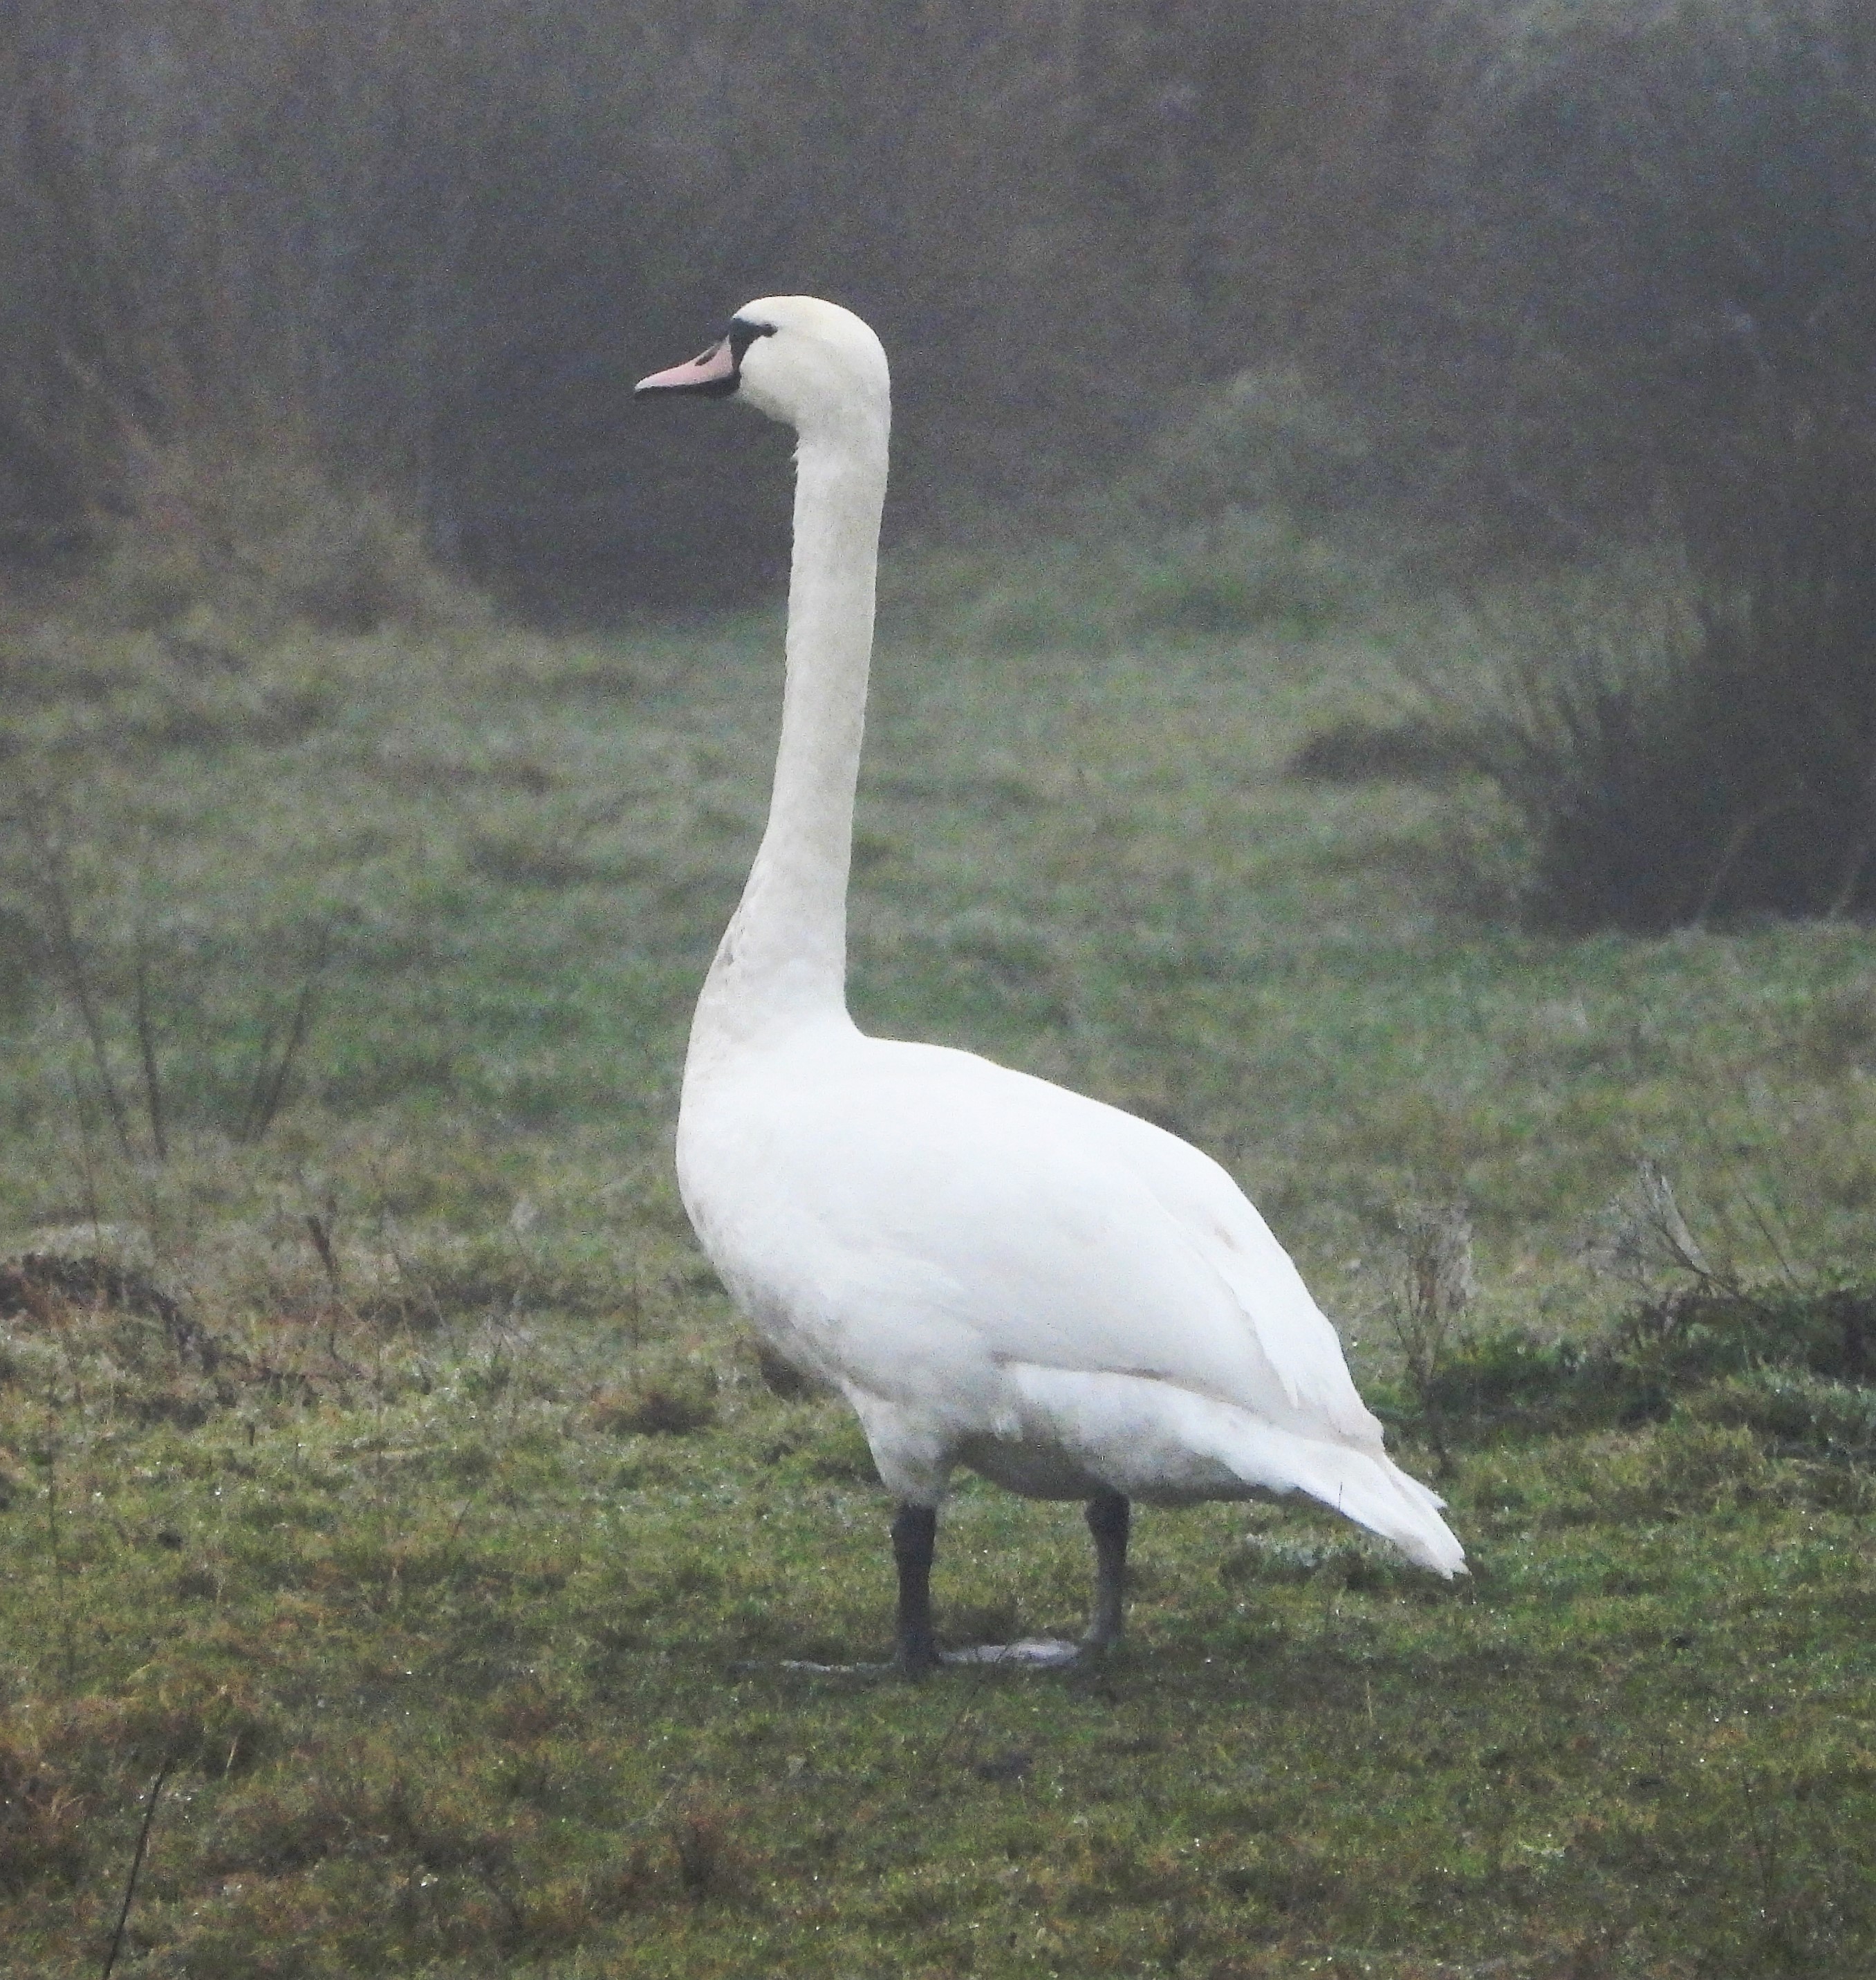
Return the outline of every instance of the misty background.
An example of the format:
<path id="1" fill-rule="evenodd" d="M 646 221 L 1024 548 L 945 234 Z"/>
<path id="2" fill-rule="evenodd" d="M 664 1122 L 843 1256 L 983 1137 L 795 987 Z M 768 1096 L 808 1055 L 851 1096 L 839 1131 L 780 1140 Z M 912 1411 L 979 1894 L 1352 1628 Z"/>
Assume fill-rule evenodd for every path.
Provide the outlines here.
<path id="1" fill-rule="evenodd" d="M 90 553 L 125 526 L 185 532 L 242 463 L 372 502 L 420 531 L 427 551 L 525 611 L 563 619 L 745 595 L 774 583 L 784 549 L 783 448 L 752 484 L 747 433 L 633 412 L 630 380 L 697 348 L 749 295 L 804 289 L 841 299 L 876 324 L 895 362 L 898 430 L 892 525 L 897 538 L 944 538 L 997 511 L 1048 516 L 1136 465 L 1223 380 L 1285 364 L 1321 403 L 1279 420 L 1293 462 L 1302 427 L 1305 503 L 1396 513 L 1453 556 L 1566 558 L 1663 523 L 1715 543 L 1776 506 L 1868 499 L 1870 347 L 1876 317 L 1876 24 L 1853 4 L 1488 4 L 1486 0 L 966 0 L 885 10 L 845 0 L 703 0 L 676 8 L 582 0 L 14 0 L 0 45 L 0 553 L 17 571 Z M 1238 500 L 1214 468 L 1176 501 Z"/>

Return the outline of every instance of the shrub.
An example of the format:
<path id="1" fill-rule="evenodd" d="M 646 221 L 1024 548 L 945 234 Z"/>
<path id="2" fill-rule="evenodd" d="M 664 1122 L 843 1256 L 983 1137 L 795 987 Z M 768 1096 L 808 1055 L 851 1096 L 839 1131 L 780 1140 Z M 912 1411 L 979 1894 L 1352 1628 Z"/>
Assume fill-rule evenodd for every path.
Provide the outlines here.
<path id="1" fill-rule="evenodd" d="M 1788 464 L 1784 488 L 1767 487 L 1765 513 L 1711 522 L 1696 551 L 1637 558 L 1526 590 L 1512 602 L 1478 608 L 1481 643 L 1497 656 L 1497 679 L 1483 687 L 1421 674 L 1457 746 L 1469 749 L 1521 818 L 1529 849 L 1523 905 L 1535 921 L 1573 933 L 1608 926 L 1648 933 L 1746 912 L 1827 916 L 1876 912 L 1876 425 L 1864 441 L 1818 443 L 1801 487 Z"/>
<path id="2" fill-rule="evenodd" d="M 1522 1327 L 1476 1331 L 1446 1343 L 1432 1369 L 1409 1384 L 1409 1400 L 1392 1412 L 1435 1442 L 1486 1444 L 1517 1437 L 1639 1427 L 1686 1410 L 1705 1423 L 1748 1428 L 1777 1441 L 1864 1460 L 1876 1449 L 1876 1285 L 1848 1279 L 1811 1287 L 1693 1284 L 1637 1304 L 1613 1326 L 1585 1342 L 1545 1335 Z"/>
<path id="3" fill-rule="evenodd" d="M 1619 1324 L 1610 1344 L 1610 1351 L 1628 1365 L 1677 1387 L 1768 1366 L 1801 1370 L 1833 1380 L 1876 1384 L 1876 1285 L 1846 1280 L 1815 1287 L 1779 1284 L 1761 1287 L 1701 1284 L 1683 1287 L 1635 1309 Z"/>
<path id="4" fill-rule="evenodd" d="M 364 635 L 389 623 L 422 628 L 473 623 L 487 614 L 480 596 L 443 570 L 427 548 L 420 527 L 388 496 L 345 485 L 304 448 L 254 432 L 227 439 L 204 434 L 166 446 L 141 445 L 133 498 L 123 513 L 99 527 L 97 553 L 75 597 L 87 620 L 109 626 L 161 632 L 237 661 L 244 649 L 276 636 L 294 621 L 339 634 Z"/>

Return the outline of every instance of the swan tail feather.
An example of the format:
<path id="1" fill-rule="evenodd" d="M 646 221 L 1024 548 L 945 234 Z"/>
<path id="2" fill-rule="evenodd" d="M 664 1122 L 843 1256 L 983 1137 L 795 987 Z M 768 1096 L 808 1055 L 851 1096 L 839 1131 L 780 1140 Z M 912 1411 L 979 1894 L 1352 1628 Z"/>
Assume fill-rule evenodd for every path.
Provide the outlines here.
<path id="1" fill-rule="evenodd" d="M 1393 1544 L 1412 1561 L 1447 1578 L 1465 1571 L 1464 1550 L 1440 1515 L 1443 1503 L 1437 1493 L 1392 1463 L 1381 1447 L 1378 1424 L 1355 1441 L 1333 1427 L 1282 1428 L 1245 1408 L 1140 1374 L 1065 1370 L 1014 1363 L 1004 1370 L 1019 1405 L 1011 1420 L 1016 1446 L 1070 1453 L 1071 1473 L 1093 1473 L 1111 1489 L 1143 1502 L 1175 1504 L 1243 1495 L 1243 1489 L 1308 1495 Z M 994 1460 L 998 1440 L 992 1437 L 964 1461 L 1018 1490 L 1059 1497 Z"/>
<path id="2" fill-rule="evenodd" d="M 1392 1544 L 1413 1563 L 1448 1579 L 1466 1571 L 1463 1547 L 1439 1514 L 1444 1503 L 1437 1494 L 1393 1463 L 1384 1454 L 1262 1428 L 1253 1440 L 1223 1455 L 1245 1482 L 1280 1492 L 1302 1492 Z"/>
<path id="3" fill-rule="evenodd" d="M 1334 1493 L 1306 1483 L 1303 1488 L 1351 1520 L 1390 1543 L 1416 1564 L 1448 1579 L 1466 1572 L 1463 1548 L 1436 1510 L 1442 1502 L 1384 1458 L 1376 1460 L 1357 1453 L 1353 1466 L 1335 1466 Z"/>

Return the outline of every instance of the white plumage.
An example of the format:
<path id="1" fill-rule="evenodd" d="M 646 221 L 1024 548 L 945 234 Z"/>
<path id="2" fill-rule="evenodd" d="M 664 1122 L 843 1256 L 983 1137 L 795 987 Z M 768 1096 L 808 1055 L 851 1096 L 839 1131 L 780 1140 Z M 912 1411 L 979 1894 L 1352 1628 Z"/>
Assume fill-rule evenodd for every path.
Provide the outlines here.
<path id="1" fill-rule="evenodd" d="M 935 1660 L 928 1597 L 934 1510 L 958 1464 L 1030 1497 L 1088 1500 L 1101 1571 L 1091 1643 L 1118 1633 L 1127 1500 L 1170 1503 L 1304 1491 L 1449 1576 L 1464 1562 L 1432 1492 L 1393 1466 L 1348 1374 L 1336 1334 L 1258 1213 L 1219 1165 L 1176 1137 L 1121 1111 L 962 1051 L 864 1036 L 845 1007 L 845 901 L 890 414 L 885 359 L 872 331 L 846 311 L 805 297 L 747 304 L 720 345 L 639 388 L 739 395 L 799 432 L 784 722 L 769 824 L 745 891 L 699 998 L 686 1071 L 677 1146 L 680 1187 L 699 1238 L 740 1307 L 782 1355 L 838 1386 L 859 1415 L 884 1482 L 900 1500 L 898 1662 L 912 1669 Z"/>

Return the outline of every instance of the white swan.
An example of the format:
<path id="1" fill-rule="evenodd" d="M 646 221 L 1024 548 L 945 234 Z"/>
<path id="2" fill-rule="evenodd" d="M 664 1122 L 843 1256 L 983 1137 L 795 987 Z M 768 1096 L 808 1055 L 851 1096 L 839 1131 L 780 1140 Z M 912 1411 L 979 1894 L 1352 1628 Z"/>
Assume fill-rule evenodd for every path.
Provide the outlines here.
<path id="1" fill-rule="evenodd" d="M 680 1189 L 698 1236 L 737 1304 L 782 1356 L 838 1387 L 859 1416 L 881 1477 L 899 1503 L 892 1533 L 899 1578 L 895 1661 L 909 1673 L 938 1662 L 928 1593 L 938 1506 L 960 1463 L 1021 1494 L 1086 1500 L 1098 1570 L 1087 1646 L 1104 1647 L 1120 1634 L 1130 1500 L 1170 1504 L 1303 1491 L 1447 1576 L 1464 1560 L 1433 1492 L 1393 1466 L 1347 1372 L 1336 1334 L 1257 1212 L 1219 1164 L 1171 1135 L 1114 1108 L 960 1051 L 865 1036 L 845 1008 L 845 907 L 890 426 L 888 362 L 872 331 L 842 307 L 792 296 L 751 302 L 702 357 L 642 380 L 638 393 L 739 396 L 799 432 L 784 710 L 769 818 L 746 888 L 706 979 L 691 1029 L 676 1144 Z M 1031 1645 L 1032 1661 L 1064 1661 L 1069 1646 Z"/>

